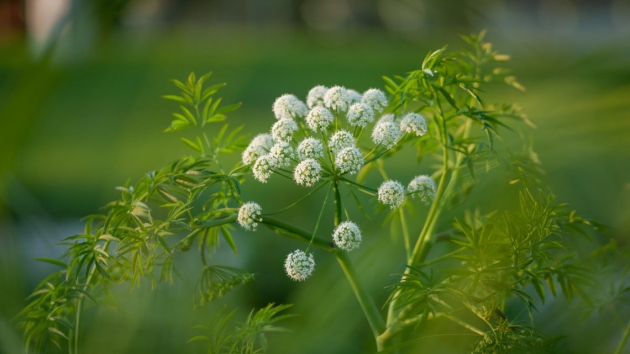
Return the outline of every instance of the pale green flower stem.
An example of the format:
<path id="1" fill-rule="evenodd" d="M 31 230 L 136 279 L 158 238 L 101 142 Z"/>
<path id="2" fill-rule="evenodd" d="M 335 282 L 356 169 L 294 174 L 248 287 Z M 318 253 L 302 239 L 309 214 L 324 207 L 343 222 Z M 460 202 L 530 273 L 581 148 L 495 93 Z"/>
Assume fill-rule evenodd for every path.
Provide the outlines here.
<path id="1" fill-rule="evenodd" d="M 617 348 L 615 352 L 615 354 L 621 354 L 630 336 L 630 322 L 629 322 L 624 332 L 622 339 Z"/>

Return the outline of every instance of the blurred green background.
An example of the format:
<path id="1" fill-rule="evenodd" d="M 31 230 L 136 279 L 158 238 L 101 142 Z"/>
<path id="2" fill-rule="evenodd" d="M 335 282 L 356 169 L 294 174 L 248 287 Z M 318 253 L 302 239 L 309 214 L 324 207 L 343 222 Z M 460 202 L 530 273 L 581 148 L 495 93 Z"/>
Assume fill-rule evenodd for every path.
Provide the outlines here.
<path id="1" fill-rule="evenodd" d="M 162 133 L 177 106 L 159 97 L 176 91 L 168 79 L 214 71 L 211 82 L 228 82 L 222 93 L 225 102 L 243 102 L 242 108 L 230 115 L 231 125 L 246 124 L 245 131 L 254 134 L 267 130 L 274 120 L 270 106 L 281 93 L 293 93 L 303 98 L 314 85 L 342 85 L 361 91 L 382 85 L 381 75 L 403 74 L 419 67 L 426 53 L 447 44 L 452 50 L 463 46 L 457 35 L 489 29 L 488 38 L 500 52 L 513 56 L 509 66 L 527 89 L 526 93 L 504 87 L 488 90 L 486 101 L 518 103 L 538 128 L 526 131 L 546 170 L 544 180 L 557 196 L 584 215 L 610 225 L 620 245 L 630 241 L 630 1 L 543 0 L 537 1 L 339 0 L 207 1 L 147 0 L 115 1 L 59 0 L 1 0 L 0 5 L 0 331 L 0 353 L 22 353 L 21 339 L 13 320 L 36 284 L 54 268 L 34 261 L 34 257 L 59 257 L 64 250 L 55 243 L 81 229 L 80 217 L 98 212 L 100 207 L 119 196 L 115 188 L 188 153 L 176 135 Z M 165 353 L 202 352 L 200 343 L 185 344 L 196 333 L 191 326 L 206 322 L 224 304 L 237 309 L 240 321 L 253 308 L 272 302 L 296 304 L 289 312 L 300 315 L 284 323 L 293 332 L 270 335 L 270 353 L 359 353 L 375 351 L 368 325 L 334 258 L 317 251 L 318 270 L 310 281 L 294 284 L 282 273 L 283 257 L 298 246 L 263 229 L 255 234 L 237 232 L 238 257 L 224 246 L 211 261 L 236 266 L 257 274 L 256 281 L 199 310 L 193 310 L 192 295 L 200 266 L 195 254 L 182 254 L 178 262 L 186 278 L 153 291 L 146 285 L 130 293 L 128 285 L 114 287 L 117 304 L 88 309 L 82 347 L 84 353 Z M 577 305 L 558 300 L 539 307 L 535 323 L 549 335 L 565 335 L 558 348 L 565 353 L 600 353 L 613 351 L 621 336 L 621 326 L 606 312 L 583 319 Z M 381 304 L 388 294 L 382 287 L 396 281 L 391 275 L 403 270 L 401 241 L 391 240 L 379 226 L 383 218 L 365 223 L 366 245 L 351 255 L 364 279 Z M 467 353 L 474 337 L 438 320 L 409 351 Z M 480 184 L 464 207 L 488 211 L 508 204 L 516 189 L 496 177 Z M 244 198 L 258 201 L 268 210 L 278 209 L 299 197 L 303 191 L 293 186 L 280 195 L 272 190 L 283 185 L 277 179 L 264 187 L 254 180 L 243 185 Z M 322 201 L 315 198 L 290 214 L 296 222 L 309 229 Z M 393 177 L 432 172 L 430 162 L 413 168 L 402 158 L 391 166 Z M 451 227 L 447 216 L 441 220 L 441 228 Z M 621 311 L 624 322 L 630 320 L 630 311 Z M 435 333 L 454 333 L 454 337 L 438 337 Z M 424 209 L 419 209 L 417 229 Z"/>

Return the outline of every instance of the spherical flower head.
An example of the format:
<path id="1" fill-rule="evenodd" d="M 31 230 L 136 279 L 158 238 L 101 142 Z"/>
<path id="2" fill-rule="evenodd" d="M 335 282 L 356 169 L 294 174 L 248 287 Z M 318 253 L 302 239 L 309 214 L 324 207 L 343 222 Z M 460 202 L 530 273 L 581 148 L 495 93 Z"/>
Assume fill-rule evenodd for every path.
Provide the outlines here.
<path id="1" fill-rule="evenodd" d="M 291 145 L 287 142 L 283 141 L 279 141 L 272 147 L 269 154 L 274 168 L 282 168 L 290 166 L 292 157 L 294 156 L 294 150 Z"/>
<path id="2" fill-rule="evenodd" d="M 273 158 L 269 154 L 259 157 L 256 161 L 252 169 L 255 178 L 262 183 L 266 183 L 269 177 L 273 174 L 273 170 L 276 163 Z"/>
<path id="3" fill-rule="evenodd" d="M 335 158 L 335 164 L 341 173 L 357 174 L 363 165 L 364 161 L 362 152 L 358 148 L 354 147 L 346 147 L 337 154 Z"/>
<path id="4" fill-rule="evenodd" d="M 372 139 L 374 143 L 386 146 L 389 149 L 393 147 L 397 142 L 401 134 L 398 125 L 392 122 L 382 122 L 375 125 L 372 135 Z"/>
<path id="5" fill-rule="evenodd" d="M 336 111 L 346 111 L 351 103 L 351 99 L 347 92 L 346 88 L 339 86 L 334 86 L 328 90 L 324 96 L 324 102 L 325 106 L 331 110 Z"/>
<path id="6" fill-rule="evenodd" d="M 362 103 L 356 103 L 349 107 L 348 111 L 347 116 L 348 121 L 351 126 L 356 126 L 365 127 L 374 120 L 374 113 L 372 109 L 369 105 Z"/>
<path id="7" fill-rule="evenodd" d="M 347 147 L 354 147 L 355 145 L 354 139 L 353 135 L 349 132 L 344 130 L 340 130 L 335 132 L 331 138 L 329 142 L 329 147 L 332 152 L 336 153 L 342 150 Z"/>
<path id="8" fill-rule="evenodd" d="M 278 119 L 292 119 L 298 117 L 304 117 L 308 111 L 307 106 L 300 100 L 295 96 L 291 94 L 285 94 L 276 99 L 273 105 L 273 112 L 277 120 Z"/>
<path id="9" fill-rule="evenodd" d="M 427 123 L 425 119 L 421 114 L 415 113 L 408 113 L 400 122 L 400 127 L 401 131 L 419 136 L 424 136 L 427 132 Z"/>
<path id="10" fill-rule="evenodd" d="M 295 121 L 291 119 L 284 118 L 277 121 L 272 127 L 272 136 L 275 141 L 286 141 L 291 140 L 293 134 L 298 131 L 298 127 Z"/>
<path id="11" fill-rule="evenodd" d="M 312 253 L 307 254 L 303 251 L 298 249 L 288 255 L 286 259 L 284 264 L 285 270 L 287 274 L 292 280 L 299 281 L 303 281 L 310 277 L 314 270 L 315 266 L 314 259 Z"/>
<path id="12" fill-rule="evenodd" d="M 351 89 L 347 89 L 347 94 L 349 98 L 350 102 L 350 104 L 353 104 L 361 101 L 362 97 L 362 95 L 356 91 Z"/>
<path id="13" fill-rule="evenodd" d="M 324 132 L 333 121 L 334 117 L 330 111 L 324 107 L 316 106 L 309 112 L 306 118 L 306 121 L 310 129 L 316 132 Z"/>
<path id="14" fill-rule="evenodd" d="M 308 93 L 306 102 L 308 107 L 309 108 L 313 108 L 317 106 L 323 106 L 324 104 L 324 96 L 328 90 L 330 88 L 323 86 L 320 85 L 313 87 Z"/>
<path id="15" fill-rule="evenodd" d="M 363 93 L 361 102 L 366 104 L 370 106 L 375 112 L 381 112 L 387 107 L 388 103 L 387 99 L 385 95 L 381 90 L 375 89 L 369 89 Z"/>
<path id="16" fill-rule="evenodd" d="M 271 134 L 259 134 L 252 140 L 250 144 L 245 150 L 242 155 L 242 162 L 246 165 L 250 165 L 256 161 L 260 156 L 267 154 L 273 145 L 273 140 Z"/>
<path id="17" fill-rule="evenodd" d="M 337 226 L 333 233 L 333 239 L 336 246 L 343 250 L 347 251 L 351 251 L 359 247 L 362 241 L 362 237 L 360 229 L 356 223 L 349 221 L 344 221 Z"/>
<path id="18" fill-rule="evenodd" d="M 294 178 L 297 184 L 302 186 L 309 187 L 313 186 L 321 177 L 322 168 L 319 162 L 313 159 L 306 159 L 297 165 L 294 170 Z"/>
<path id="19" fill-rule="evenodd" d="M 302 141 L 298 146 L 297 150 L 298 156 L 300 160 L 311 159 L 315 159 L 315 160 L 324 156 L 324 147 L 322 141 L 318 139 L 310 137 L 312 138 L 307 138 Z"/>
<path id="20" fill-rule="evenodd" d="M 398 208 L 403 204 L 405 197 L 405 190 L 403 185 L 397 181 L 389 180 L 382 183 L 378 190 L 378 200 L 382 203 L 389 206 L 392 209 Z"/>
<path id="21" fill-rule="evenodd" d="M 430 176 L 424 175 L 419 175 L 414 178 L 409 184 L 407 188 L 408 193 L 412 195 L 412 197 L 418 197 L 428 206 L 434 199 L 436 195 L 437 186 L 434 180 Z"/>
<path id="22" fill-rule="evenodd" d="M 258 223 L 262 221 L 261 217 L 262 209 L 258 203 L 252 202 L 247 202 L 240 207 L 238 213 L 237 220 L 240 225 L 247 231 L 255 231 Z"/>

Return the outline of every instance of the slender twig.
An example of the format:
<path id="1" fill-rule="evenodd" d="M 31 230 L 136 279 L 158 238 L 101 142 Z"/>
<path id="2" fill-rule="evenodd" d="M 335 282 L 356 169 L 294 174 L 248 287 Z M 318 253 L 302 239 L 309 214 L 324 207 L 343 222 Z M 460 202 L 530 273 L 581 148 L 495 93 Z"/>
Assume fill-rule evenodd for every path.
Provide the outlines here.
<path id="1" fill-rule="evenodd" d="M 624 332 L 622 339 L 617 348 L 615 352 L 615 354 L 621 354 L 630 336 L 630 322 L 629 322 Z"/>

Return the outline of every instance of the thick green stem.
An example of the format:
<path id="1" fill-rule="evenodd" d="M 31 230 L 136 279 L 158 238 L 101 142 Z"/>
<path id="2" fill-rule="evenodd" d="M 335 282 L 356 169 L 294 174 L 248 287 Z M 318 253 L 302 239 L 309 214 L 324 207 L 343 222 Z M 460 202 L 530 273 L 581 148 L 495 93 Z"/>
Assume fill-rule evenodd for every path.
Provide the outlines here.
<path id="1" fill-rule="evenodd" d="M 615 354 L 621 354 L 630 336 L 630 322 L 629 322 L 626 328 L 621 341 L 618 346 L 615 352 Z"/>

